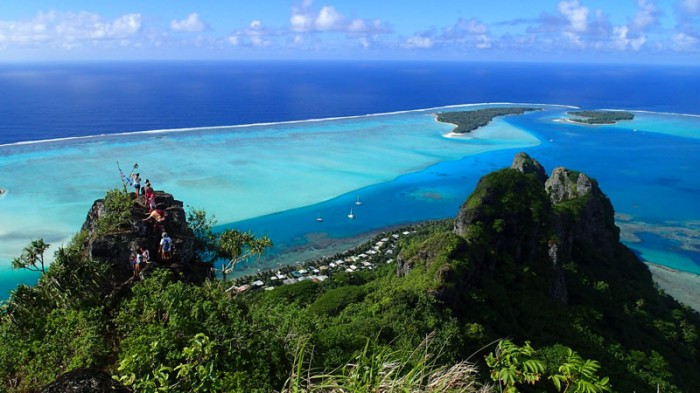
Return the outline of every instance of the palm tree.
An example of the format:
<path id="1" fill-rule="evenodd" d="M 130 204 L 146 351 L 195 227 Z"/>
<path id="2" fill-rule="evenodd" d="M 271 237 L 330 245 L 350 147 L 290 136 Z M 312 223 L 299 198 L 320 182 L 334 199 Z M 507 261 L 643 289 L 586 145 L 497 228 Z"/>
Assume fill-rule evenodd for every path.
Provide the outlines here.
<path id="1" fill-rule="evenodd" d="M 260 256 L 265 253 L 268 248 L 272 246 L 271 240 L 265 235 L 257 239 L 251 232 L 242 232 L 232 229 L 225 231 L 218 236 L 217 254 L 222 260 L 222 269 L 223 279 L 226 280 L 226 274 L 234 269 L 237 264 L 242 261 L 253 256 Z"/>
<path id="2" fill-rule="evenodd" d="M 44 253 L 51 246 L 42 239 L 36 239 L 31 241 L 29 245 L 24 248 L 22 253 L 19 257 L 12 260 L 12 269 L 25 269 L 38 272 L 45 273 L 45 266 Z"/>

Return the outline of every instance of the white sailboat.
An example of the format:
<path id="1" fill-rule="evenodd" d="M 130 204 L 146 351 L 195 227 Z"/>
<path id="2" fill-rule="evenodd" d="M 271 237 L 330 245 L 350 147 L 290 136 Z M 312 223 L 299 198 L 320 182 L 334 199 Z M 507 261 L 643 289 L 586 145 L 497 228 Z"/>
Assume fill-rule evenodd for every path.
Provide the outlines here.
<path id="1" fill-rule="evenodd" d="M 349 214 L 346 216 L 350 219 L 354 219 L 355 217 L 353 213 L 352 209 L 351 207 Z"/>
<path id="2" fill-rule="evenodd" d="M 356 201 L 355 200 L 355 205 L 362 205 L 362 202 L 361 202 L 358 194 Z"/>

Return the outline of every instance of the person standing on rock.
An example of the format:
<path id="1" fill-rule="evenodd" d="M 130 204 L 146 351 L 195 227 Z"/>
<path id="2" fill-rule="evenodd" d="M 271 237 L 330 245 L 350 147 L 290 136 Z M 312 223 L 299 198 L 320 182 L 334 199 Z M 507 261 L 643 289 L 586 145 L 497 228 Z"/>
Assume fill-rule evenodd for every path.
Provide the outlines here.
<path id="1" fill-rule="evenodd" d="M 136 201 L 139 202 L 139 198 L 141 186 L 140 185 L 141 180 L 140 175 L 138 172 L 131 176 L 133 176 L 133 186 L 135 189 Z"/>
<path id="2" fill-rule="evenodd" d="M 145 197 L 146 205 L 148 208 L 149 213 L 154 210 L 155 210 L 156 206 L 155 199 L 155 194 L 153 188 L 152 188 L 149 180 L 147 178 L 145 188 Z"/>
<path id="3" fill-rule="evenodd" d="M 139 249 L 136 254 L 134 260 L 133 264 L 134 268 L 134 278 L 138 278 L 140 275 L 144 262 L 143 255 L 140 253 L 141 249 Z"/>
<path id="4" fill-rule="evenodd" d="M 160 256 L 162 261 L 169 261 L 172 256 L 172 240 L 165 231 L 163 232 L 159 248 Z"/>

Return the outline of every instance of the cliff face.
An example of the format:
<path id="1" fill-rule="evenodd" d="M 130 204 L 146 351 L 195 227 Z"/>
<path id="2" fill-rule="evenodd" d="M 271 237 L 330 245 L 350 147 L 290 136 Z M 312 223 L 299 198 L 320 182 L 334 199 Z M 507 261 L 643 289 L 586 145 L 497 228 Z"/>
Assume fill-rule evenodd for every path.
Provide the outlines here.
<path id="1" fill-rule="evenodd" d="M 190 282 L 202 282 L 209 274 L 210 266 L 195 262 L 194 236 L 186 221 L 186 214 L 183 208 L 183 203 L 174 199 L 173 195 L 162 192 L 156 192 L 156 205 L 165 211 L 165 220 L 159 224 L 155 224 L 153 219 L 146 221 L 142 220 L 147 216 L 147 209 L 139 204 L 134 203 L 127 223 L 121 226 L 118 231 L 105 234 L 99 234 L 97 229 L 99 218 L 107 214 L 104 199 L 96 200 L 88 213 L 86 220 L 82 228 L 88 235 L 85 246 L 86 254 L 90 257 L 101 260 L 110 266 L 114 285 L 118 286 L 127 281 L 134 274 L 129 261 L 140 246 L 149 250 L 153 263 L 148 266 L 144 273 L 157 266 L 166 267 L 178 273 L 181 278 Z M 172 238 L 174 250 L 171 261 L 162 261 L 157 253 L 163 230 Z"/>
<path id="2" fill-rule="evenodd" d="M 614 249 L 619 243 L 619 231 L 614 222 L 614 210 L 609 200 L 600 189 L 596 181 L 582 173 L 557 167 L 544 185 L 552 203 L 559 207 L 560 215 L 557 223 L 559 228 L 560 239 L 569 248 L 576 242 L 594 247 L 603 255 L 609 257 L 613 255 Z"/>

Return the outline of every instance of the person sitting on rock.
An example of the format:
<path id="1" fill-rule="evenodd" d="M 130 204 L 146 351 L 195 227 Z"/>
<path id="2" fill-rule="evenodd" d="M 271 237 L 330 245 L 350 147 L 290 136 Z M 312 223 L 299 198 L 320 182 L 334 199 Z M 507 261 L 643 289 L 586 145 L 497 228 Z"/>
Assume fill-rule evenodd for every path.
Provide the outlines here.
<path id="1" fill-rule="evenodd" d="M 162 261 L 169 261 L 172 256 L 172 240 L 165 231 L 163 232 L 159 248 L 160 256 Z"/>
<path id="2" fill-rule="evenodd" d="M 157 208 L 156 208 L 149 212 L 147 216 L 143 221 L 147 221 L 153 218 L 156 222 L 160 223 L 164 221 L 165 219 L 166 214 L 164 210 Z"/>

